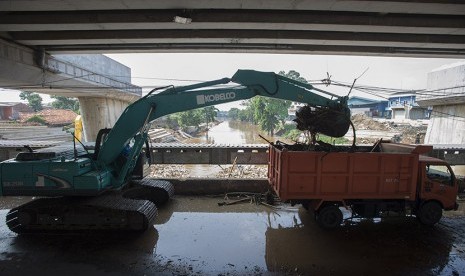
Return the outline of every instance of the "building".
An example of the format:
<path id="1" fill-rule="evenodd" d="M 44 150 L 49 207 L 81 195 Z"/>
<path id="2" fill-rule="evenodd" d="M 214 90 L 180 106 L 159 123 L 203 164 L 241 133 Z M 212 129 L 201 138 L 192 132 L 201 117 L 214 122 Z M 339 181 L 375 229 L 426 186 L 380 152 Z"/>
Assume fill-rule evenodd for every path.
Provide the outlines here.
<path id="1" fill-rule="evenodd" d="M 15 120 L 19 119 L 19 113 L 22 112 L 33 112 L 32 108 L 31 108 L 27 105 L 23 103 L 13 102 L 0 102 L 0 120 Z"/>
<path id="2" fill-rule="evenodd" d="M 387 109 L 388 105 L 388 101 L 384 100 L 380 100 L 370 99 L 362 97 L 357 96 L 353 96 L 348 99 L 348 105 L 351 111 L 351 115 L 360 114 L 364 114 L 370 117 L 378 117 L 385 118 L 388 114 Z"/>
<path id="3" fill-rule="evenodd" d="M 390 114 L 390 119 L 409 119 L 413 120 L 424 119 L 429 119 L 431 113 L 431 109 L 427 107 L 420 107 L 416 101 L 416 95 L 414 90 L 410 92 L 404 92 L 396 93 L 389 97 L 388 101 L 388 105 L 387 109 Z"/>

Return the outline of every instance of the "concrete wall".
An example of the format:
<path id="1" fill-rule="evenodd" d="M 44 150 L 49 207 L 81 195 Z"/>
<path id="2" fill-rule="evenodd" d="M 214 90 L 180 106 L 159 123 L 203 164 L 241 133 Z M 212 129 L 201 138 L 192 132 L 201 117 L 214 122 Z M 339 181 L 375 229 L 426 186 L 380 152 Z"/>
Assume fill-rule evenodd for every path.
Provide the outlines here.
<path id="1" fill-rule="evenodd" d="M 83 120 L 84 136 L 84 141 L 88 142 L 95 141 L 99 130 L 103 128 L 111 128 L 115 124 L 117 120 L 129 103 L 125 101 L 107 98 L 85 97 L 79 97 L 80 107 L 80 112 Z"/>
<path id="2" fill-rule="evenodd" d="M 66 61 L 73 64 L 81 67 L 98 74 L 107 76 L 110 78 L 124 82 L 131 83 L 131 69 L 128 67 L 106 56 L 98 54 L 89 54 L 67 55 L 59 55 L 55 54 L 54 57 L 60 60 Z"/>
<path id="3" fill-rule="evenodd" d="M 428 74 L 427 87 L 428 93 L 421 97 L 422 105 L 432 105 L 433 108 L 425 139 L 425 143 L 432 144 L 465 144 L 465 63 L 461 62 L 436 69 Z"/>
<path id="4" fill-rule="evenodd" d="M 442 106 L 434 106 L 433 110 L 425 138 L 425 144 L 465 144 L 465 105 L 444 105 Z"/>
<path id="5" fill-rule="evenodd" d="M 465 85 L 465 62 L 461 62 L 438 68 L 429 73 L 428 72 L 427 85 L 427 90 L 435 90 L 456 87 L 455 93 L 460 92 L 465 93 L 465 87 L 459 87 Z"/>

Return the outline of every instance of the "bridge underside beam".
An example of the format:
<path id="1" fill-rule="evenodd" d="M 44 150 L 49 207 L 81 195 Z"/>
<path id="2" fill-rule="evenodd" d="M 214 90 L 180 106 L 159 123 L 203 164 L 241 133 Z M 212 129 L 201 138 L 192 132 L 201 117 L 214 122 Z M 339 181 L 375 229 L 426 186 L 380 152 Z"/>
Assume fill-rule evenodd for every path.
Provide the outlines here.
<path id="1" fill-rule="evenodd" d="M 291 4 L 287 1 L 233 1 L 195 1 L 196 4 L 158 1 L 148 2 L 132 1 L 124 3 L 125 8 L 118 6 L 119 1 L 99 5 L 86 1 L 70 7 L 58 0 L 55 6 L 38 4 L 35 9 L 22 4 L 27 1 L 17 1 L 0 12 L 0 36 L 27 45 L 44 49 L 50 53 L 69 52 L 141 52 L 145 51 L 156 52 L 252 52 L 360 54 L 375 55 L 443 57 L 465 57 L 465 4 L 430 1 L 423 3 L 419 1 L 312 1 L 306 0 Z"/>

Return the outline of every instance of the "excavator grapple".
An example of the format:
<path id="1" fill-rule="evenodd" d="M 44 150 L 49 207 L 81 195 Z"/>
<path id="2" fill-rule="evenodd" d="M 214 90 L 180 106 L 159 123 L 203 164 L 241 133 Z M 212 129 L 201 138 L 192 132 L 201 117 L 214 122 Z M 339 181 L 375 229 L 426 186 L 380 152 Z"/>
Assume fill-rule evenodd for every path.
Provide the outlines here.
<path id="1" fill-rule="evenodd" d="M 302 131 L 310 131 L 310 133 L 319 133 L 333 137 L 342 137 L 347 133 L 351 123 L 350 118 L 350 110 L 346 106 L 330 107 L 324 107 L 316 108 L 305 105 L 296 111 L 296 119 L 293 121 L 297 123 L 296 128 Z"/>

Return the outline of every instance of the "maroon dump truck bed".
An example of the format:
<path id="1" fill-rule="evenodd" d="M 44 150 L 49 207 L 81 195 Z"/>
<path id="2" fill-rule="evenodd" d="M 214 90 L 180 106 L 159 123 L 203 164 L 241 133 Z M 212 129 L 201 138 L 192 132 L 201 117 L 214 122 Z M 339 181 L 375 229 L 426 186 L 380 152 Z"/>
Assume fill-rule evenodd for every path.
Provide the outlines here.
<path id="1" fill-rule="evenodd" d="M 269 157 L 268 177 L 271 185 L 282 200 L 317 199 L 325 201 L 355 199 L 399 199 L 414 200 L 416 195 L 419 154 L 429 152 L 432 146 L 409 146 L 397 144 L 382 144 L 380 152 L 333 152 L 309 151 L 291 151 L 270 146 Z"/>

